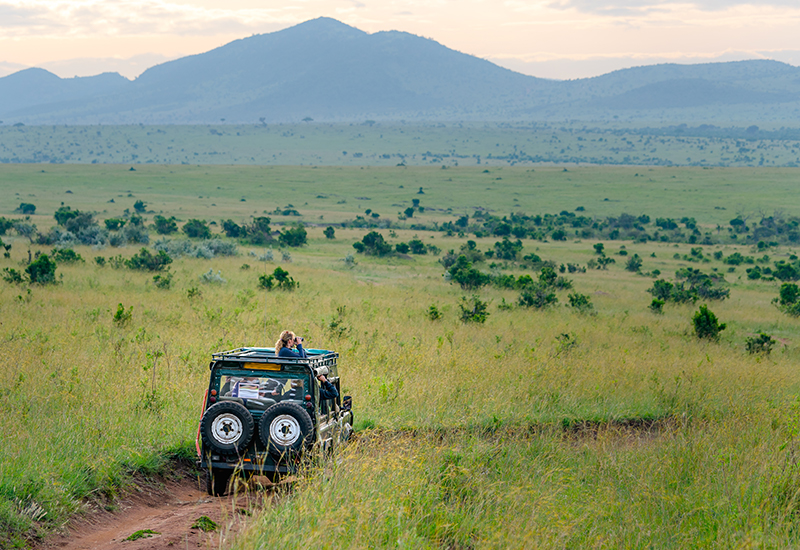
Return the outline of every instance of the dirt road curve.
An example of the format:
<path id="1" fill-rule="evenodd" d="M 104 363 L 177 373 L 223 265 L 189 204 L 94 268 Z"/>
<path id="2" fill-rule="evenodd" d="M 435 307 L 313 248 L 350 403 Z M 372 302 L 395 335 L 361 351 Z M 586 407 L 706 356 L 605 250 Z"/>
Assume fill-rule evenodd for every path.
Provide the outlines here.
<path id="1" fill-rule="evenodd" d="M 36 548 L 54 550 L 170 550 L 192 548 L 220 548 L 220 542 L 235 533 L 254 510 L 268 504 L 274 496 L 274 491 L 262 487 L 256 482 L 251 482 L 246 489 L 235 496 L 217 497 L 208 497 L 203 484 L 189 476 L 183 476 L 176 480 L 157 483 L 140 484 L 129 496 L 118 502 L 116 510 L 110 512 L 98 509 L 89 511 L 85 516 L 72 522 L 65 533 L 49 538 Z M 191 526 L 202 516 L 207 516 L 219 525 L 216 532 L 204 532 Z M 149 529 L 158 533 L 136 540 L 125 540 L 137 531 Z"/>

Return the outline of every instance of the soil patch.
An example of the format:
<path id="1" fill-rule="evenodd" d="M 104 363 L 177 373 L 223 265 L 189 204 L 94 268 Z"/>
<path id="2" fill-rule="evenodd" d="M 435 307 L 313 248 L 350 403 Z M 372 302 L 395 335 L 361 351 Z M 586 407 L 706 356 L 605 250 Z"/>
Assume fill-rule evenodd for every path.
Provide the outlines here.
<path id="1" fill-rule="evenodd" d="M 87 504 L 87 512 L 71 521 L 62 532 L 49 537 L 35 546 L 36 550 L 172 550 L 176 548 L 224 548 L 224 542 L 237 533 L 252 514 L 277 498 L 277 486 L 270 483 L 266 478 L 256 477 L 246 483 L 240 482 L 235 493 L 224 497 L 212 497 L 207 494 L 203 475 L 185 471 L 170 479 L 146 480 L 136 483 L 127 495 L 114 503 L 113 512 L 98 504 Z M 207 532 L 197 527 L 199 519 L 205 516 L 217 525 L 217 530 Z"/>

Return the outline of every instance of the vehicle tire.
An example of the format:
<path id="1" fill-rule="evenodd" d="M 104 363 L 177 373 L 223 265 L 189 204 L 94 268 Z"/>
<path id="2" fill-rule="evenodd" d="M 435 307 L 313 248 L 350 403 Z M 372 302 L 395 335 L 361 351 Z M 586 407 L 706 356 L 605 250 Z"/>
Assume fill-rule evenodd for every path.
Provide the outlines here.
<path id="1" fill-rule="evenodd" d="M 209 468 L 206 472 L 206 489 L 208 494 L 212 496 L 223 496 L 227 491 L 233 470 L 225 469 L 217 469 Z"/>
<path id="2" fill-rule="evenodd" d="M 208 408 L 202 417 L 200 429 L 203 442 L 207 449 L 223 455 L 242 454 L 254 436 L 254 420 L 250 412 L 242 405 L 236 402 L 224 401 L 215 404 Z"/>
<path id="3" fill-rule="evenodd" d="M 295 403 L 281 402 L 272 406 L 265 411 L 259 422 L 259 438 L 270 454 L 277 457 L 300 454 L 308 444 L 313 432 L 313 426 L 311 418 L 304 408 Z"/>

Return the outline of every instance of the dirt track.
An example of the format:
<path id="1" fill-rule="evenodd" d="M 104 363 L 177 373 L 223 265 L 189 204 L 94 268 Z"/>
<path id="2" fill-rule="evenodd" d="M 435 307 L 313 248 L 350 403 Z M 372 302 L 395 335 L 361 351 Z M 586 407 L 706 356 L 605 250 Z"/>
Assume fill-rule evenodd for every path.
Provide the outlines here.
<path id="1" fill-rule="evenodd" d="M 222 540 L 237 532 L 253 510 L 270 503 L 275 497 L 274 491 L 259 484 L 260 478 L 250 482 L 246 489 L 234 496 L 210 497 L 206 492 L 202 479 L 194 478 L 187 474 L 166 481 L 141 483 L 127 496 L 116 503 L 116 510 L 109 512 L 94 505 L 84 516 L 71 521 L 65 533 L 50 537 L 38 545 L 36 549 L 91 550 L 168 550 L 191 548 L 219 548 Z M 219 525 L 216 532 L 205 532 L 192 526 L 200 516 L 207 516 Z M 135 532 L 148 529 L 160 533 L 133 541 L 125 540 Z"/>

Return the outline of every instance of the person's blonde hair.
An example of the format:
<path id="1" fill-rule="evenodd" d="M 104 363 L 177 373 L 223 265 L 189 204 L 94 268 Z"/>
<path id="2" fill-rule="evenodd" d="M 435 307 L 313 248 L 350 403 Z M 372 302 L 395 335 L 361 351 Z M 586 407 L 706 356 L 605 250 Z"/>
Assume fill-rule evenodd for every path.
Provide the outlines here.
<path id="1" fill-rule="evenodd" d="M 284 330 L 280 335 L 278 340 L 275 345 L 275 351 L 276 357 L 279 353 L 280 349 L 285 348 L 283 347 L 288 347 L 287 344 L 294 339 L 295 336 L 294 333 L 288 330 Z"/>

